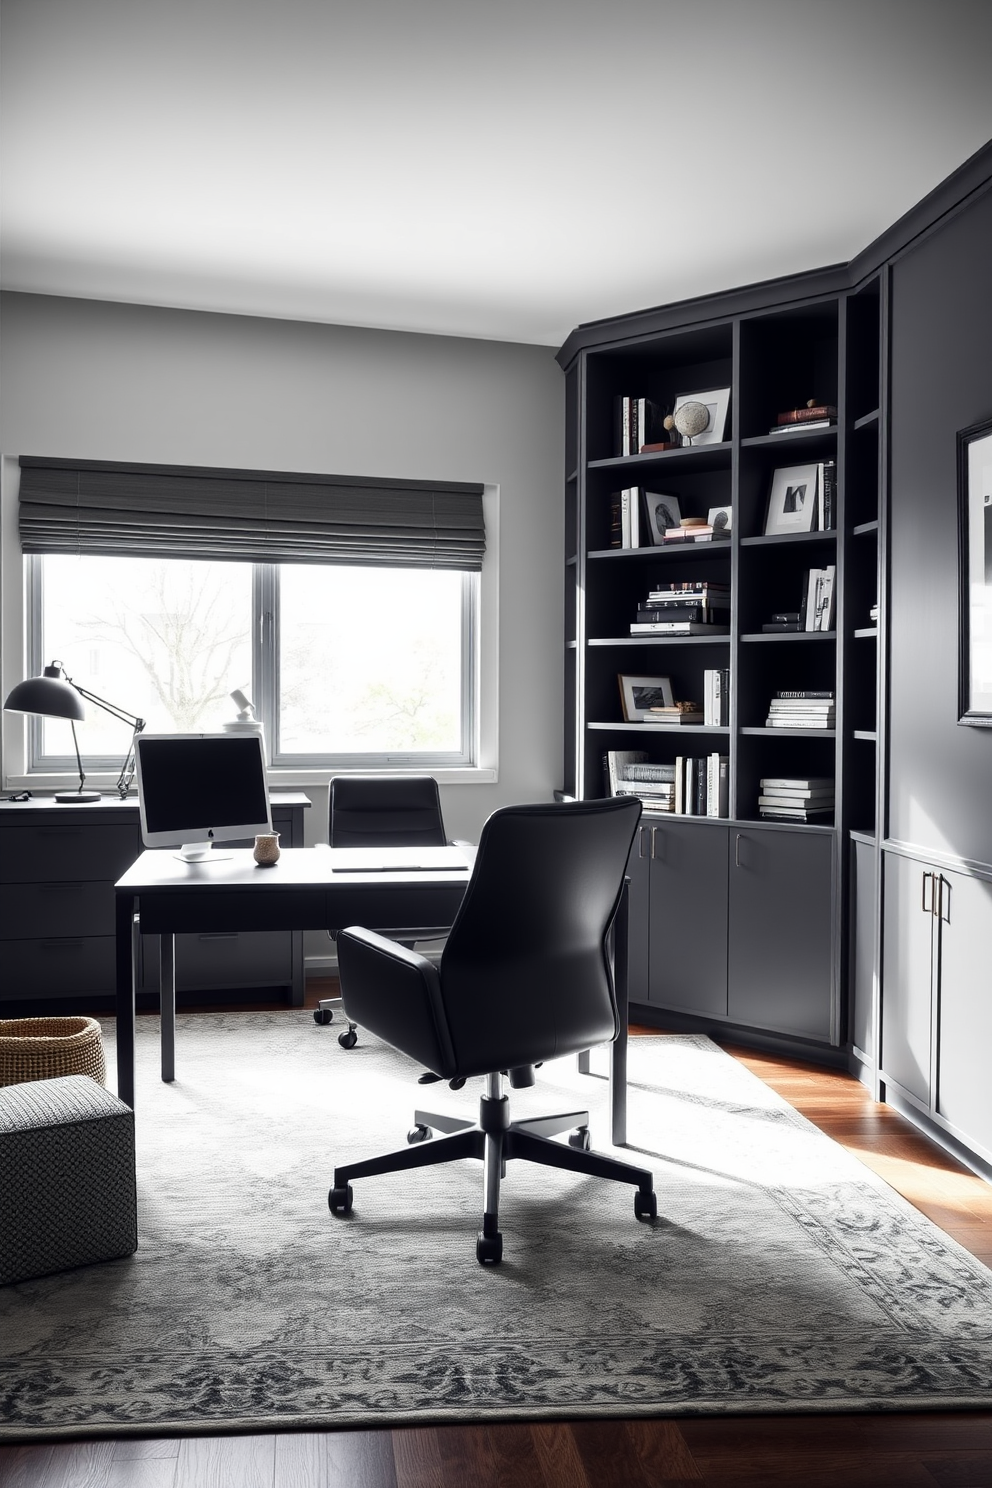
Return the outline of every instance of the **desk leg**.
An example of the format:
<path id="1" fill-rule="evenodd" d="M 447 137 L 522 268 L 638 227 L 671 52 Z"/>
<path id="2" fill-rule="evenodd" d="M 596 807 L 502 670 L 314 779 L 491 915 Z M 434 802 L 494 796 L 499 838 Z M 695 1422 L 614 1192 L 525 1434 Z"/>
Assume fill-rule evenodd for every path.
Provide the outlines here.
<path id="1" fill-rule="evenodd" d="M 625 882 L 613 929 L 613 952 L 615 992 L 618 1012 L 619 1030 L 617 1038 L 611 1046 L 610 1065 L 610 1087 L 612 1132 L 611 1139 L 614 1146 L 625 1146 L 627 1141 L 627 1058 L 629 1005 L 628 1000 L 628 888 Z"/>
<path id="2" fill-rule="evenodd" d="M 170 1083 L 175 1080 L 175 1029 L 176 1007 L 175 980 L 175 935 L 167 932 L 160 935 L 160 979 L 161 1045 L 161 1077 L 163 1082 Z"/>
<path id="3" fill-rule="evenodd" d="M 134 895 L 117 891 L 116 898 L 116 1028 L 118 1093 L 120 1100 L 134 1108 L 135 1019 L 135 1004 L 134 930 L 135 907 Z"/>

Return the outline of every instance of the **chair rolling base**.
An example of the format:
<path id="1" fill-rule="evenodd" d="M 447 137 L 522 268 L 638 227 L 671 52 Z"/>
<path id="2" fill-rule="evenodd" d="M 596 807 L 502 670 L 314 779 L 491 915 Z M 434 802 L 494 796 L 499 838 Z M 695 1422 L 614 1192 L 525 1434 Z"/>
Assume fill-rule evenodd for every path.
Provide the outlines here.
<path id="1" fill-rule="evenodd" d="M 490 1075 L 486 1094 L 481 1098 L 479 1124 L 440 1114 L 416 1110 L 406 1149 L 336 1168 L 328 1200 L 332 1214 L 350 1214 L 353 1202 L 352 1180 L 472 1158 L 483 1161 L 485 1198 L 482 1229 L 478 1233 L 476 1253 L 480 1264 L 497 1264 L 502 1258 L 502 1236 L 498 1228 L 499 1187 L 509 1161 L 517 1157 L 534 1163 L 635 1185 L 634 1212 L 637 1219 L 655 1219 L 658 1213 L 652 1172 L 590 1151 L 587 1111 L 577 1111 L 513 1122 L 509 1118 L 509 1099 L 501 1093 L 500 1075 Z M 568 1147 L 551 1139 L 566 1130 L 571 1132 Z M 445 1134 L 431 1141 L 432 1131 Z"/>
<path id="2" fill-rule="evenodd" d="M 343 1010 L 343 999 L 339 997 L 319 1000 L 313 1015 L 315 1023 L 322 1025 L 330 1024 L 333 1020 L 333 1014 L 335 1010 Z M 349 1049 L 355 1047 L 358 1041 L 357 1030 L 357 1025 L 349 1020 L 347 1029 L 338 1035 L 338 1041 L 342 1048 Z"/>

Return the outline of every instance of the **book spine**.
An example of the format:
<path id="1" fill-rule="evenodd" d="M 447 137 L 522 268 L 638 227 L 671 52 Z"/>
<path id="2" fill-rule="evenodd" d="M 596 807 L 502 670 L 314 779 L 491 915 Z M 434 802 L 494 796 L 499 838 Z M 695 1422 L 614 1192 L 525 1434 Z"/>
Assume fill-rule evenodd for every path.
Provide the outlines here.
<path id="1" fill-rule="evenodd" d="M 622 500 L 620 491 L 610 493 L 609 501 L 609 517 L 610 521 L 609 544 L 610 548 L 622 548 Z"/>
<path id="2" fill-rule="evenodd" d="M 695 769 L 695 814 L 699 816 L 706 816 L 707 803 L 705 762 L 700 757 L 694 761 Z"/>
<path id="3" fill-rule="evenodd" d="M 823 513 L 823 530 L 833 530 L 835 526 L 836 476 L 836 462 L 831 460 L 823 463 L 823 497 L 822 501 Z"/>

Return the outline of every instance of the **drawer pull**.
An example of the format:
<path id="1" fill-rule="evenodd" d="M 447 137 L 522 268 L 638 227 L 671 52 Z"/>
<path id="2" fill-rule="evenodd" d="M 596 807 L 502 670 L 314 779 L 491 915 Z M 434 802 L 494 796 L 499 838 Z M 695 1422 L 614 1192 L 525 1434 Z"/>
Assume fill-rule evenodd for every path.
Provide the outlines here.
<path id="1" fill-rule="evenodd" d="M 236 940 L 239 932 L 213 932 L 199 934 L 197 938 L 202 941 Z"/>

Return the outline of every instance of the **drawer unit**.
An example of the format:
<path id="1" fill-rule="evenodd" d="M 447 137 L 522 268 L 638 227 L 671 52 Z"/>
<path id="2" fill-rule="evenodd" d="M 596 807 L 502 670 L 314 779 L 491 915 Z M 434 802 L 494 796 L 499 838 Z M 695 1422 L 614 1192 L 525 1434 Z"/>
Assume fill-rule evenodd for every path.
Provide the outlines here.
<path id="1" fill-rule="evenodd" d="M 21 1002 L 48 999 L 106 995 L 113 992 L 115 977 L 115 936 L 72 936 L 66 935 L 3 942 L 0 946 L 2 961 L 2 996 L 0 1000 Z"/>
<path id="2" fill-rule="evenodd" d="M 51 797 L 0 803 L 0 1004 L 15 1004 L 22 1013 L 34 1002 L 113 997 L 115 989 L 115 883 L 142 851 L 137 802 L 108 798 L 94 805 L 56 803 Z M 297 1006 L 303 1002 L 303 940 L 298 930 L 231 934 L 206 933 L 177 936 L 177 986 L 184 992 L 286 988 Z M 272 799 L 273 824 L 286 846 L 303 846 L 303 812 L 310 803 L 304 795 Z M 152 941 L 145 944 L 139 987 L 146 992 L 157 993 L 157 954 Z"/>

